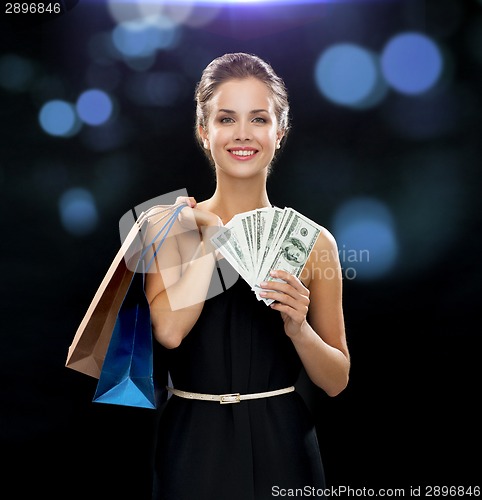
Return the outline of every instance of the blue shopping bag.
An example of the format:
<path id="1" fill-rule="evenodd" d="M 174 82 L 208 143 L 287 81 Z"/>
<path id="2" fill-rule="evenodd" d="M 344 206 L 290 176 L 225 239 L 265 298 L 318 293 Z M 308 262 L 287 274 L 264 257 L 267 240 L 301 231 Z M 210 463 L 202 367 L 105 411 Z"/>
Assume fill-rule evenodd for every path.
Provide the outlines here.
<path id="1" fill-rule="evenodd" d="M 154 356 L 150 308 L 144 289 L 145 277 L 169 231 L 183 206 L 176 206 L 169 213 L 167 219 L 159 231 L 139 256 L 136 268 L 123 301 L 119 310 L 103 364 L 93 400 L 95 402 L 156 409 L 165 397 L 165 387 L 167 380 L 167 369 L 160 367 L 156 367 L 158 371 L 155 377 L 153 360 Z M 151 248 L 155 249 L 149 262 L 145 263 L 145 254 Z"/>
<path id="2" fill-rule="evenodd" d="M 151 408 L 156 408 L 156 402 L 153 375 L 153 359 L 152 334 L 149 305 L 144 292 L 144 272 L 139 267 L 133 275 L 129 288 L 119 311 L 99 379 L 94 397 L 94 402 Z"/>

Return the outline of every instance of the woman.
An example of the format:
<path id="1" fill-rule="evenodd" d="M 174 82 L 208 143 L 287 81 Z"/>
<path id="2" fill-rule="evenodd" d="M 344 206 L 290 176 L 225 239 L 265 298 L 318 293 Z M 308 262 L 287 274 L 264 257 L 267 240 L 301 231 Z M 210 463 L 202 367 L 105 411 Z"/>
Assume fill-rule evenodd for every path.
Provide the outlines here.
<path id="1" fill-rule="evenodd" d="M 282 280 L 263 285 L 262 297 L 275 300 L 269 306 L 257 300 L 248 284 L 241 279 L 222 293 L 208 299 L 211 280 L 226 263 L 213 251 L 209 237 L 236 214 L 270 206 L 266 182 L 276 152 L 286 138 L 289 128 L 289 106 L 286 88 L 269 64 L 256 56 L 234 52 L 215 59 L 205 69 L 196 89 L 197 113 L 196 136 L 215 170 L 216 190 L 209 199 L 199 202 L 191 197 L 177 200 L 188 204 L 199 231 L 167 239 L 163 249 L 163 272 L 146 276 L 146 294 L 150 303 L 153 334 L 165 353 L 172 382 L 171 396 L 160 416 L 156 454 L 154 498 L 165 500 L 265 500 L 282 488 L 324 487 L 324 475 L 314 424 L 304 401 L 292 388 L 303 366 L 311 381 L 331 396 L 339 394 L 347 386 L 350 363 L 344 328 L 340 264 L 335 240 L 326 229 L 322 229 L 300 279 L 277 269 L 271 275 Z M 254 394 L 257 398 L 244 400 L 244 396 Z"/>

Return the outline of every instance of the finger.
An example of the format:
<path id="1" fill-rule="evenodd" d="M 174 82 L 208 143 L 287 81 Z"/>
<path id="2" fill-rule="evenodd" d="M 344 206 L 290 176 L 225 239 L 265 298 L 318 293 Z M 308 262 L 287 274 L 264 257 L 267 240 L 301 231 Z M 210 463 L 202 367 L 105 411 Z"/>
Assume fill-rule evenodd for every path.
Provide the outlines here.
<path id="1" fill-rule="evenodd" d="M 302 293 L 308 292 L 308 290 L 300 280 L 294 275 L 283 270 L 270 270 L 270 276 L 274 278 L 281 279 L 292 286 L 297 290 Z"/>
<path id="2" fill-rule="evenodd" d="M 259 293 L 261 297 L 268 299 L 272 299 L 278 303 L 283 304 L 294 310 L 302 312 L 307 310 L 309 304 L 309 300 L 307 296 L 303 296 L 295 291 L 293 292 L 294 289 L 291 287 L 291 292 L 286 293 L 281 291 L 264 291 Z"/>
<path id="3" fill-rule="evenodd" d="M 176 198 L 176 204 L 184 203 L 191 208 L 193 208 L 195 207 L 197 203 L 194 197 L 193 197 L 180 196 Z"/>
<path id="4" fill-rule="evenodd" d="M 263 292 L 275 294 L 276 297 L 280 295 L 287 295 L 294 296 L 300 294 L 292 286 L 284 282 L 273 280 L 268 281 L 260 283 L 260 286 L 263 290 Z"/>
<path id="5" fill-rule="evenodd" d="M 189 230 L 197 230 L 198 228 L 196 220 L 193 209 L 188 206 L 180 211 L 178 215 L 178 220 L 181 226 Z"/>
<path id="6" fill-rule="evenodd" d="M 285 294 L 290 296 L 297 300 L 303 298 L 307 298 L 309 295 L 309 290 L 302 285 L 301 287 L 297 286 L 296 282 L 291 281 L 291 283 L 283 281 L 278 281 L 278 277 L 276 279 L 265 282 L 261 282 L 260 285 L 261 288 L 266 291 L 270 290 L 280 294 Z"/>

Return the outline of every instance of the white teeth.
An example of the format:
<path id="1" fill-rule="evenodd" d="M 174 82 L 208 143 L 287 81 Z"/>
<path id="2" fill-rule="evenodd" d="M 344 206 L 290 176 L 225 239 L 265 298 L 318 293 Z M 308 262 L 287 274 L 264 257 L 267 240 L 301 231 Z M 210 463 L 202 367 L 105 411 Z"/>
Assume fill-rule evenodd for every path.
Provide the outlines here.
<path id="1" fill-rule="evenodd" d="M 231 151 L 232 154 L 239 156 L 250 156 L 254 154 L 256 152 L 253 150 L 249 151 L 243 150 L 238 150 L 234 151 Z"/>

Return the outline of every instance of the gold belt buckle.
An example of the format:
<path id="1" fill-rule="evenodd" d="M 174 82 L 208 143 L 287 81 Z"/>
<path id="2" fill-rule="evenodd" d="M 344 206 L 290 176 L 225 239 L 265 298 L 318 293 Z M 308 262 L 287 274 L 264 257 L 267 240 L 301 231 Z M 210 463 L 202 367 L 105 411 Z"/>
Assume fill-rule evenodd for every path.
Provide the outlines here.
<path id="1" fill-rule="evenodd" d="M 220 404 L 229 404 L 238 403 L 241 401 L 240 398 L 240 393 L 234 393 L 232 394 L 225 394 L 220 396 Z"/>

